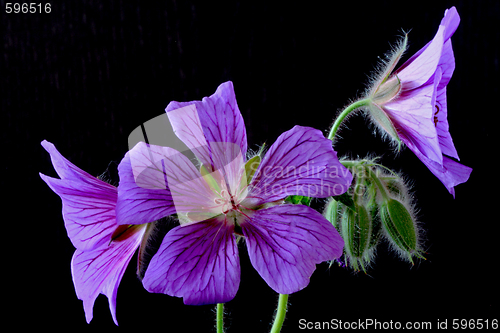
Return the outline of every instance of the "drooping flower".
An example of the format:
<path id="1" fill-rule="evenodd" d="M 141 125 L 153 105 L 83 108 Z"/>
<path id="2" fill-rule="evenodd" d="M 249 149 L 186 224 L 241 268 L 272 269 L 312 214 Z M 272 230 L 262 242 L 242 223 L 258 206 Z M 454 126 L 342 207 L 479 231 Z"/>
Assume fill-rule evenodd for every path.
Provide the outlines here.
<path id="1" fill-rule="evenodd" d="M 467 181 L 472 169 L 457 162 L 450 158 L 459 159 L 449 131 L 447 112 L 446 88 L 454 71 L 455 64 L 451 41 L 451 37 L 458 27 L 460 19 L 454 6 L 446 11 L 434 39 L 426 45 L 408 60 L 396 71 L 392 72 L 406 48 L 406 38 L 395 52 L 385 68 L 368 93 L 369 105 L 369 112 L 375 123 L 385 132 L 398 142 L 403 141 L 444 185 L 454 197 L 454 186 Z"/>
<path id="2" fill-rule="evenodd" d="M 113 320 L 118 325 L 116 317 L 116 302 L 117 290 L 126 268 L 134 253 L 141 243 L 147 225 L 120 226 L 116 223 L 115 212 L 117 197 L 117 188 L 83 171 L 70 162 L 59 153 L 53 144 L 44 140 L 41 145 L 49 152 L 54 167 L 61 179 L 52 178 L 42 174 L 39 175 L 55 193 L 59 195 L 62 200 L 62 212 L 65 225 L 69 238 L 76 249 L 71 262 L 71 268 L 73 280 L 77 296 L 83 303 L 87 324 L 91 321 L 93 314 L 93 307 L 95 300 L 100 293 L 107 296 Z"/>
<path id="3" fill-rule="evenodd" d="M 140 143 L 127 153 L 119 166 L 120 183 L 118 187 L 117 219 L 119 224 L 145 223 L 176 212 L 181 224 L 168 233 L 148 266 L 143 282 L 147 291 L 183 297 L 184 303 L 196 305 L 227 302 L 235 297 L 241 276 L 236 238 L 244 237 L 252 265 L 272 289 L 283 294 L 290 294 L 306 287 L 317 263 L 336 258 L 342 254 L 343 241 L 335 229 L 321 214 L 304 205 L 283 204 L 288 195 L 297 195 L 322 198 L 345 193 L 352 180 L 352 175 L 339 162 L 329 140 L 324 138 L 319 130 L 297 126 L 282 134 L 270 148 L 261 161 L 259 156 L 246 161 L 247 144 L 244 123 L 236 102 L 232 82 L 227 82 L 219 86 L 215 94 L 200 101 L 180 103 L 171 101 L 166 110 L 175 133 L 197 156 L 198 168 L 185 155 L 170 148 Z"/>

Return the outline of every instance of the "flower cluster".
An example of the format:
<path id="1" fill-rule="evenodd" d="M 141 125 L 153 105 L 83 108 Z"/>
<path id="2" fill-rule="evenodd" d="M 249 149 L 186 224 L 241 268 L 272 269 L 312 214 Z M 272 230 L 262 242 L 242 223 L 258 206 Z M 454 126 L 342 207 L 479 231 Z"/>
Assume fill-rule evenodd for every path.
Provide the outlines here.
<path id="1" fill-rule="evenodd" d="M 265 152 L 261 148 L 256 154 L 248 149 L 246 130 L 238 107 L 232 82 L 221 83 L 213 95 L 198 101 L 169 103 L 165 113 L 176 136 L 190 151 L 180 151 L 171 147 L 140 142 L 126 152 L 118 167 L 119 183 L 116 187 L 83 171 L 62 156 L 50 142 L 42 142 L 60 179 L 39 175 L 62 200 L 62 214 L 68 235 L 76 249 L 70 266 L 77 295 L 83 302 L 87 323 L 91 320 L 94 301 L 99 294 L 107 295 L 113 319 L 116 324 L 116 298 L 118 286 L 133 255 L 139 248 L 141 258 L 155 232 L 155 222 L 168 216 L 179 224 L 168 232 L 146 267 L 139 261 L 143 286 L 148 291 L 182 298 L 187 305 L 218 304 L 228 302 L 236 296 L 240 280 L 239 241 L 243 239 L 252 265 L 269 286 L 280 295 L 276 327 L 282 326 L 286 296 L 306 287 L 317 265 L 326 261 L 343 260 L 351 269 L 367 271 L 379 241 L 385 238 L 404 259 L 423 258 L 419 227 L 414 214 L 413 201 L 402 177 L 373 160 L 339 160 L 332 146 L 338 126 L 353 110 L 364 109 L 379 129 L 400 146 L 404 144 L 439 178 L 454 197 L 454 186 L 467 181 L 472 170 L 454 160 L 458 155 L 450 135 L 447 118 L 446 87 L 455 68 L 451 39 L 460 21 L 455 7 L 447 10 L 435 38 L 397 69 L 393 70 L 406 49 L 407 37 L 403 39 L 363 97 L 349 106 L 338 116 L 327 137 L 319 130 L 308 127 L 296 126 L 282 134 Z M 310 207 L 312 198 L 328 198 L 323 215 Z"/>

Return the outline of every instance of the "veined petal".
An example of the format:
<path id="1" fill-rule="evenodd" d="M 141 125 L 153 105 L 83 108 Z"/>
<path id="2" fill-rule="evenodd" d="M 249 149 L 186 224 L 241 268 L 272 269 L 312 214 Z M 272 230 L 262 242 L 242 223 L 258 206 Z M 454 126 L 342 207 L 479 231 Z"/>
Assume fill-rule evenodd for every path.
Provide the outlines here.
<path id="1" fill-rule="evenodd" d="M 282 294 L 290 294 L 300 290 L 307 286 L 316 264 L 337 258 L 341 255 L 344 242 L 334 227 L 320 214 L 309 207 L 301 205 L 289 205 L 285 204 L 271 207 L 266 209 L 249 212 L 246 219 L 240 223 L 243 233 L 245 237 L 250 259 L 254 267 L 271 288 Z"/>
<path id="2" fill-rule="evenodd" d="M 384 111 L 390 116 L 395 126 L 402 141 L 407 145 L 420 150 L 427 157 L 439 163 L 442 161 L 442 155 L 437 136 L 437 133 L 433 119 L 435 108 L 433 104 L 433 98 L 436 92 L 436 85 L 429 84 L 410 91 L 403 91 L 399 97 L 383 106 Z"/>
<path id="3" fill-rule="evenodd" d="M 62 213 L 66 229 L 69 237 L 72 243 L 77 249 L 86 251 L 95 249 L 109 242 L 112 232 L 116 226 L 115 211 L 117 196 L 117 192 L 116 188 L 103 182 L 103 186 L 90 185 L 79 180 L 62 180 L 53 178 L 40 174 L 41 178 L 46 182 L 53 191 L 61 197 L 62 203 Z"/>
<path id="4" fill-rule="evenodd" d="M 455 158 L 460 161 L 458 154 L 453 142 L 451 135 L 449 131 L 449 126 L 447 118 L 447 106 L 446 91 L 446 87 L 441 88 L 443 89 L 438 90 L 436 101 L 436 106 L 439 107 L 439 111 L 436 109 L 435 119 L 435 123 L 440 147 L 443 154 Z"/>
<path id="5" fill-rule="evenodd" d="M 144 287 L 150 292 L 161 293 L 183 298 L 185 304 L 192 305 L 223 303 L 233 299 L 238 289 L 240 278 L 240 267 L 236 242 L 233 232 L 234 228 L 232 222 L 228 223 L 223 215 L 216 218 L 196 223 L 179 226 L 171 230 L 165 237 L 158 251 L 153 257 L 148 267 L 143 280 Z"/>
<path id="6" fill-rule="evenodd" d="M 419 87 L 426 83 L 434 74 L 439 63 L 444 41 L 443 36 L 445 27 L 440 25 L 439 29 L 431 43 L 416 57 L 411 58 L 397 70 L 397 74 L 403 85 L 403 89 L 408 90 L 414 89 Z"/>
<path id="7" fill-rule="evenodd" d="M 320 198 L 339 195 L 347 191 L 352 181 L 352 174 L 338 161 L 336 153 L 331 146 L 331 141 L 325 138 L 320 131 L 309 127 L 296 126 L 290 130 L 282 134 L 270 148 L 264 157 L 257 170 L 250 185 L 249 193 L 243 205 L 251 206 L 283 199 L 290 195 L 297 195 Z"/>
<path id="8" fill-rule="evenodd" d="M 166 111 L 172 124 L 173 129 L 180 139 L 191 149 L 196 148 L 194 152 L 203 164 L 210 165 L 215 168 L 219 169 L 223 166 L 228 164 L 241 153 L 244 156 L 247 150 L 247 146 L 246 131 L 242 117 L 237 104 L 232 82 L 228 81 L 220 85 L 214 94 L 209 97 L 205 97 L 202 101 L 182 102 L 172 102 L 167 106 Z M 215 143 L 231 143 L 236 145 L 240 149 L 231 149 L 227 154 L 219 155 L 213 151 L 211 145 Z M 209 145 L 208 150 L 210 154 L 210 160 L 208 160 L 207 151 L 204 147 L 206 141 Z M 235 151 L 235 154 L 228 153 Z"/>
<path id="9" fill-rule="evenodd" d="M 119 176 L 118 197 L 116 211 L 117 224 L 139 224 L 151 222 L 175 213 L 172 196 L 166 185 L 165 177 L 163 171 L 160 157 L 152 158 L 149 154 L 148 147 L 142 143 L 138 143 L 132 150 L 127 153 L 118 166 Z M 131 156 L 131 151 L 135 151 Z M 143 176 L 140 175 L 144 172 Z"/>
<path id="10" fill-rule="evenodd" d="M 54 145 L 46 141 L 42 141 L 42 145 L 49 153 L 55 169 L 62 179 L 57 179 L 40 174 L 41 178 L 45 181 L 52 190 L 61 197 L 62 203 L 62 213 L 68 235 L 73 244 L 77 249 L 84 250 L 91 250 L 101 246 L 110 240 L 111 233 L 116 225 L 115 216 L 115 210 L 117 198 L 117 188 L 104 182 L 80 169 L 63 157 L 57 150 Z"/>
<path id="11" fill-rule="evenodd" d="M 103 294 L 107 296 L 112 316 L 116 325 L 118 325 L 116 317 L 116 297 L 118 287 L 128 264 L 136 250 L 139 246 L 146 227 L 144 224 L 140 226 L 134 226 L 127 230 L 127 234 L 120 237 L 117 241 L 112 241 L 109 245 L 93 251 L 84 251 L 76 250 L 73 256 L 71 264 L 73 280 L 78 298 L 83 301 L 87 323 L 90 322 L 93 316 L 93 307 L 95 300 L 99 294 Z"/>

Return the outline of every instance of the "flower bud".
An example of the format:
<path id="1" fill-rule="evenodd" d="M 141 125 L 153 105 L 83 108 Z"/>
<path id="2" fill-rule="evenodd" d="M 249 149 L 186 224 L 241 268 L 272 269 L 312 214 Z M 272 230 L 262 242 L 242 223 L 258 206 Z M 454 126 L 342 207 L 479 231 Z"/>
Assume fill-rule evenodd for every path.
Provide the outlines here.
<path id="1" fill-rule="evenodd" d="M 350 209 L 346 209 L 341 219 L 341 233 L 345 243 L 345 250 L 349 265 L 355 270 L 359 270 L 358 263 L 365 272 L 365 263 L 369 262 L 370 253 L 369 248 L 372 229 L 371 226 L 371 220 L 367 210 L 363 205 L 356 205 L 356 212 Z"/>
<path id="2" fill-rule="evenodd" d="M 401 252 L 406 254 L 411 262 L 413 263 L 412 256 L 416 255 L 420 257 L 418 245 L 418 230 L 411 213 L 409 211 L 400 201 L 391 198 L 385 202 L 380 207 L 380 217 L 387 237 L 394 247 Z"/>

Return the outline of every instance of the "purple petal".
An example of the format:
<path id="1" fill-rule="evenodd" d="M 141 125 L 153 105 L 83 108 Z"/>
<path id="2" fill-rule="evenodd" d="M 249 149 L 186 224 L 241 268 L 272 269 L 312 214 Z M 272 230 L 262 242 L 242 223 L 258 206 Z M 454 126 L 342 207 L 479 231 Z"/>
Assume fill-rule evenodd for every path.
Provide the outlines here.
<path id="1" fill-rule="evenodd" d="M 143 280 L 144 287 L 150 292 L 161 293 L 184 298 L 184 304 L 195 305 L 223 303 L 233 299 L 238 289 L 240 278 L 240 268 L 236 241 L 233 233 L 234 225 L 225 220 L 224 215 L 220 217 L 201 222 L 179 226 L 171 230 L 165 237 L 160 248 L 151 260 Z"/>
<path id="2" fill-rule="evenodd" d="M 175 132 L 182 141 L 190 148 L 197 148 L 194 152 L 198 157 L 202 163 L 207 163 L 208 158 L 205 150 L 203 147 L 205 140 L 208 144 L 217 143 L 231 143 L 236 145 L 240 149 L 233 149 L 230 151 L 236 151 L 235 155 L 229 154 L 222 156 L 215 156 L 211 147 L 208 147 L 212 161 L 209 165 L 219 168 L 229 163 L 240 154 L 245 154 L 247 150 L 247 145 L 246 132 L 243 119 L 239 110 L 236 99 L 232 82 L 229 81 L 220 85 L 212 96 L 203 98 L 203 101 L 181 102 L 172 102 L 167 106 L 166 110 Z M 183 109 L 186 107 L 194 104 L 195 108 L 191 108 Z M 203 132 L 204 133 L 200 133 L 200 123 Z M 226 158 L 221 161 L 215 161 L 217 159 Z M 178 111 L 182 108 L 182 112 Z"/>
<path id="3" fill-rule="evenodd" d="M 157 149 L 151 148 L 144 143 L 140 142 L 132 150 L 127 153 L 118 166 L 119 175 L 120 179 L 118 189 L 118 197 L 116 211 L 117 224 L 139 224 L 151 222 L 175 213 L 172 196 L 166 185 L 161 159 L 163 157 Z"/>
<path id="4" fill-rule="evenodd" d="M 422 152 L 427 157 L 439 163 L 442 161 L 442 155 L 437 136 L 434 120 L 435 105 L 433 105 L 433 96 L 435 96 L 436 85 L 425 85 L 420 88 L 408 91 L 403 91 L 395 100 L 390 102 L 383 106 L 384 110 L 393 121 L 395 126 L 402 141 L 409 146 L 411 145 Z"/>
<path id="5" fill-rule="evenodd" d="M 299 205 L 279 205 L 251 213 L 246 220 L 240 224 L 245 237 L 251 263 L 272 289 L 281 294 L 290 294 L 300 290 L 307 286 L 316 264 L 337 258 L 342 254 L 343 240 L 333 226 L 320 214 L 307 206 Z"/>
<path id="6" fill-rule="evenodd" d="M 53 144 L 45 140 L 41 144 L 50 155 L 53 166 L 56 171 L 61 178 L 62 179 L 76 181 L 83 183 L 86 183 L 92 186 L 95 185 L 102 186 L 103 182 L 96 177 L 93 176 L 82 170 L 70 162 L 59 153 Z M 103 183 L 110 187 L 114 187 L 106 183 Z"/>
<path id="7" fill-rule="evenodd" d="M 445 30 L 444 26 L 440 26 L 438 31 L 432 41 L 418 57 L 412 57 L 404 64 L 396 72 L 399 79 L 401 80 L 403 88 L 407 90 L 418 88 L 427 82 L 434 74 L 439 63 L 444 42 L 443 35 Z"/>
<path id="8" fill-rule="evenodd" d="M 108 246 L 92 251 L 84 251 L 76 250 L 71 263 L 73 280 L 78 298 L 83 301 L 87 323 L 90 322 L 93 316 L 92 311 L 95 300 L 100 293 L 107 296 L 111 313 L 115 324 L 118 325 L 116 317 L 116 297 L 118 287 L 128 264 L 136 250 L 139 246 L 146 226 L 134 226 L 128 229 L 126 234 L 122 235 Z"/>
<path id="9" fill-rule="evenodd" d="M 325 197 L 339 195 L 347 191 L 352 181 L 352 174 L 338 161 L 336 153 L 332 148 L 331 141 L 325 138 L 319 130 L 306 127 L 296 126 L 290 130 L 284 132 L 270 148 L 264 157 L 252 180 L 250 192 L 244 203 L 251 206 L 282 199 L 290 195 L 299 195 L 311 197 Z"/>
<path id="10" fill-rule="evenodd" d="M 419 151 L 410 145 L 408 146 L 415 154 L 429 169 L 445 186 L 451 194 L 455 197 L 454 186 L 466 182 L 470 176 L 472 168 L 463 165 L 443 155 L 443 163 L 441 164 L 429 159 Z"/>
<path id="11" fill-rule="evenodd" d="M 458 154 L 453 142 L 451 135 L 449 131 L 449 126 L 447 118 L 447 108 L 446 91 L 446 87 L 438 90 L 436 98 L 436 107 L 440 109 L 435 111 L 437 112 L 434 116 L 434 120 L 438 137 L 439 143 L 440 148 L 443 154 L 450 156 L 459 160 Z"/>
<path id="12" fill-rule="evenodd" d="M 445 41 L 449 40 L 456 30 L 457 29 L 460 22 L 460 18 L 458 13 L 455 7 L 451 7 L 451 8 L 446 10 L 443 18 L 440 24 L 440 26 L 445 26 L 444 41 Z"/>
<path id="13" fill-rule="evenodd" d="M 77 249 L 87 251 L 97 248 L 110 241 L 111 234 L 116 226 L 115 211 L 117 196 L 116 188 L 112 187 L 104 186 L 100 188 L 83 183 L 79 181 L 73 181 L 56 179 L 40 174 L 41 178 L 46 182 L 53 191 L 61 197 L 62 201 L 62 213 L 68 236 Z"/>
<path id="14" fill-rule="evenodd" d="M 212 165 L 210 149 L 204 134 L 201 122 L 197 111 L 196 104 L 183 103 L 171 102 L 168 106 L 166 110 L 173 129 L 178 138 L 182 140 L 186 145 L 189 148 L 193 151 L 201 163 L 207 166 Z M 182 107 L 174 108 L 181 105 L 186 105 Z"/>
<path id="15" fill-rule="evenodd" d="M 62 179 L 55 179 L 42 174 L 40 176 L 56 194 L 60 195 L 62 202 L 62 213 L 68 236 L 76 248 L 82 250 L 91 250 L 101 246 L 110 240 L 110 237 L 116 225 L 115 216 L 115 210 L 117 198 L 117 189 L 113 186 L 106 183 L 90 175 L 77 167 L 65 159 L 50 142 L 44 141 L 41 143 L 50 154 L 54 167 Z"/>

